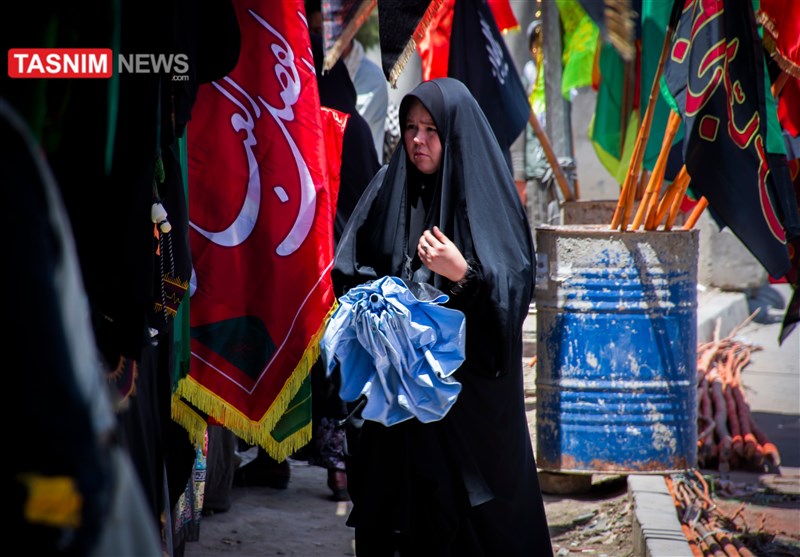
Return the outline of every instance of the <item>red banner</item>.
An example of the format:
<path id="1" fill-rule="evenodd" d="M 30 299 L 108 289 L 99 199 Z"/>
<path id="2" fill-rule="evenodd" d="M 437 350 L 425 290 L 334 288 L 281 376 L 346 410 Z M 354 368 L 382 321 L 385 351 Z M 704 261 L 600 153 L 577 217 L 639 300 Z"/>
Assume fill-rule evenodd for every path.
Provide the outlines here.
<path id="1" fill-rule="evenodd" d="M 488 3 L 493 14 L 499 30 L 503 33 L 513 30 L 519 30 L 520 26 L 513 12 L 509 0 L 488 0 Z"/>
<path id="2" fill-rule="evenodd" d="M 329 124 L 323 121 L 303 3 L 249 0 L 235 3 L 242 37 L 240 62 L 228 77 L 200 87 L 188 129 L 190 239 L 194 270 L 190 286 L 191 370 L 178 387 L 178 394 L 247 441 L 262 446 L 279 461 L 310 440 L 310 408 L 286 420 L 296 397 L 306 404 L 309 397 L 298 395 L 318 354 L 318 341 L 335 300 L 329 276 L 333 258 L 332 221 L 339 183 L 330 187 L 323 131 Z M 280 421 L 280 435 L 274 433 Z"/>
<path id="3" fill-rule="evenodd" d="M 452 23 L 455 0 L 444 0 L 442 5 L 434 16 L 422 39 L 417 44 L 417 51 L 421 58 L 422 74 L 422 80 L 428 80 L 448 76 L 448 64 L 450 48 L 450 38 L 452 30 Z"/>

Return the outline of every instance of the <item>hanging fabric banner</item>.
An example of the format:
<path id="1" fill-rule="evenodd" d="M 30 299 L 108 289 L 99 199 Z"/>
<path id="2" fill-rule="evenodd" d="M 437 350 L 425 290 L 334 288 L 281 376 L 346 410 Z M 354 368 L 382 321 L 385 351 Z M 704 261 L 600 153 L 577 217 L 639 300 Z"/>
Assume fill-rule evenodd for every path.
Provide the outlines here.
<path id="1" fill-rule="evenodd" d="M 319 354 L 319 340 L 335 301 L 329 276 L 333 257 L 332 222 L 339 184 L 330 180 L 327 156 L 324 133 L 332 133 L 331 145 L 341 144 L 344 121 L 337 127 L 326 120 L 334 115 L 321 110 L 303 2 L 239 1 L 235 4 L 241 29 L 241 56 L 235 69 L 226 78 L 201 86 L 188 130 L 190 233 L 193 267 L 191 286 L 191 369 L 177 389 L 178 395 L 246 441 L 262 446 L 279 461 L 309 441 L 311 433 L 309 370 Z M 340 150 L 334 149 L 329 156 L 340 158 Z"/>

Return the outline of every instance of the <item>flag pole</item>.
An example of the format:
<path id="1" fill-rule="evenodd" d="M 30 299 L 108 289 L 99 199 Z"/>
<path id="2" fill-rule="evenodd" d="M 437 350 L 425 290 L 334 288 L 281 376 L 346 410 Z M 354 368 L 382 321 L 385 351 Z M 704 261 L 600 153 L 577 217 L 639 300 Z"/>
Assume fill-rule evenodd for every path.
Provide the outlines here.
<path id="1" fill-rule="evenodd" d="M 531 110 L 529 116 L 529 121 L 535 134 L 539 140 L 543 148 L 545 155 L 552 170 L 565 201 L 573 201 L 574 197 L 563 172 L 550 142 L 535 113 Z"/>
<path id="2" fill-rule="evenodd" d="M 665 230 L 670 230 L 672 227 L 679 211 L 681 202 L 688 188 L 690 182 L 690 178 L 686 169 L 685 164 L 679 173 L 681 180 L 679 187 L 676 191 L 670 207 L 665 226 Z"/>
<path id="3" fill-rule="evenodd" d="M 665 37 L 656 72 L 651 87 L 647 108 L 638 132 L 633 154 L 612 221 L 611 228 L 625 230 L 632 211 L 633 200 L 634 196 L 631 190 L 635 189 L 639 170 L 641 166 L 652 122 L 655 105 L 659 90 L 659 84 L 675 32 L 677 19 L 676 15 L 679 4 L 677 0 L 673 6 L 673 12 L 666 30 Z"/>
<path id="4" fill-rule="evenodd" d="M 687 220 L 684 224 L 683 229 L 688 230 L 692 229 L 708 205 L 707 199 L 703 195 L 698 201 Z"/>
<path id="5" fill-rule="evenodd" d="M 631 226 L 633 230 L 638 229 L 646 219 L 646 215 L 656 207 L 662 183 L 664 178 L 668 156 L 674 139 L 680 126 L 681 120 L 679 113 L 671 111 L 668 120 L 666 129 L 662 143 L 662 147 L 642 198 Z"/>
<path id="6" fill-rule="evenodd" d="M 377 0 L 363 0 L 353 17 L 348 23 L 340 35 L 336 40 L 328 51 L 324 53 L 323 69 L 323 73 L 329 72 L 341 56 L 344 49 L 350 42 L 369 17 L 371 13 L 377 5 Z"/>
<path id="7" fill-rule="evenodd" d="M 771 90 L 773 96 L 777 99 L 790 76 L 785 70 L 782 70 L 772 85 Z"/>
<path id="8" fill-rule="evenodd" d="M 648 212 L 645 222 L 645 230 L 656 230 L 659 224 L 667 216 L 664 230 L 670 230 L 677 216 L 683 198 L 687 189 L 690 178 L 684 164 L 673 181 L 668 187 L 663 197 L 659 202 L 656 211 Z"/>
<path id="9" fill-rule="evenodd" d="M 659 91 L 659 82 L 663 71 L 674 33 L 674 28 L 670 26 L 667 31 L 656 71 L 651 88 L 647 109 L 638 133 L 633 154 L 615 213 L 612 222 L 611 229 L 619 227 L 623 230 L 627 227 L 627 222 L 632 211 L 633 197 L 631 190 L 636 187 L 636 179 L 644 157 L 645 149 L 648 140 L 657 98 Z"/>

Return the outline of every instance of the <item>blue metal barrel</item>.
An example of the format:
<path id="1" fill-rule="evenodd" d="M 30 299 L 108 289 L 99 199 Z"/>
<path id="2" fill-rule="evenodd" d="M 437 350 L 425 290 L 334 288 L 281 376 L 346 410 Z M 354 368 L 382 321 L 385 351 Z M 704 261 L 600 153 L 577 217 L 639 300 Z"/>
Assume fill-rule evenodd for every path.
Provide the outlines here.
<path id="1" fill-rule="evenodd" d="M 697 466 L 696 386 L 697 328 L 697 268 L 699 231 L 691 230 L 621 232 L 610 230 L 608 225 L 563 225 L 537 227 L 537 278 L 535 304 L 537 329 L 536 400 L 536 455 L 538 467 L 546 471 L 586 473 L 626 473 L 673 472 Z"/>

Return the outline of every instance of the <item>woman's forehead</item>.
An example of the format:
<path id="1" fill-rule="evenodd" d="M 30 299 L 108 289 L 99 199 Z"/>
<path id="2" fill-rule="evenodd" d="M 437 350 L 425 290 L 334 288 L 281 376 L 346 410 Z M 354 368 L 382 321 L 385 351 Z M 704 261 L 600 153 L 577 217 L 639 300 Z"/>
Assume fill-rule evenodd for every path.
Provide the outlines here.
<path id="1" fill-rule="evenodd" d="M 406 116 L 406 120 L 414 119 L 434 121 L 433 120 L 432 116 L 426 107 L 422 103 L 419 99 L 414 99 L 410 104 L 408 112 Z"/>

